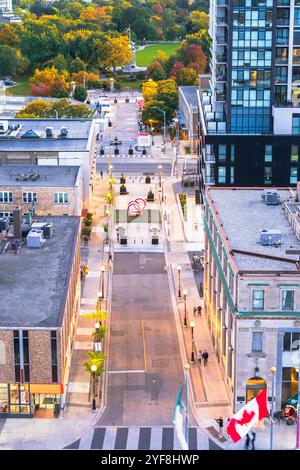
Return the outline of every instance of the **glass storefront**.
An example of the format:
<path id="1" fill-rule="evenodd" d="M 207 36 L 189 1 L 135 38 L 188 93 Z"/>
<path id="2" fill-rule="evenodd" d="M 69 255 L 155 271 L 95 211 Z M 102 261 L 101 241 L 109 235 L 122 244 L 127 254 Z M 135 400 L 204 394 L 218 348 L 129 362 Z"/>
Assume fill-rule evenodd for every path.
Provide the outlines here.
<path id="1" fill-rule="evenodd" d="M 246 383 L 246 403 L 247 403 L 258 395 L 261 391 L 265 389 L 267 385 L 265 380 L 263 378 L 259 377 L 251 377 Z"/>
<path id="2" fill-rule="evenodd" d="M 294 367 L 283 367 L 282 370 L 282 401 L 284 402 L 288 400 L 297 394 L 298 390 L 298 369 Z"/>
<path id="3" fill-rule="evenodd" d="M 36 386 L 38 385 L 22 384 L 18 383 L 14 384 L 0 384 L 0 414 L 20 415 L 21 414 L 32 415 L 39 412 L 39 410 L 46 410 L 55 412 L 60 404 L 61 394 L 59 393 L 47 393 L 49 388 L 54 391 L 59 391 L 60 385 L 56 384 Z M 29 393 L 38 390 L 43 393 Z"/>

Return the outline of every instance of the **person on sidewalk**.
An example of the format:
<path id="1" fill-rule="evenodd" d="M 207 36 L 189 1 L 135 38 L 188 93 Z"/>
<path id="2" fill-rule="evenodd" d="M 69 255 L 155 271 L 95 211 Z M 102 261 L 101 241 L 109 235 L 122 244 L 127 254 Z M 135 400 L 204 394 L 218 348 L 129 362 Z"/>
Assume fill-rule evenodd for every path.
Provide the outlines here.
<path id="1" fill-rule="evenodd" d="M 204 362 L 204 366 L 206 366 L 208 361 L 208 357 L 209 357 L 208 353 L 205 349 L 202 354 L 203 362 Z"/>
<path id="2" fill-rule="evenodd" d="M 109 250 L 108 255 L 108 260 L 109 264 L 111 262 L 113 262 L 112 254 Z"/>
<path id="3" fill-rule="evenodd" d="M 202 308 L 200 304 L 197 308 L 198 316 L 202 317 L 201 316 L 202 312 Z"/>
<path id="4" fill-rule="evenodd" d="M 200 349 L 197 354 L 197 356 L 198 364 L 201 365 L 202 356 L 202 352 Z"/>
<path id="5" fill-rule="evenodd" d="M 197 313 L 197 308 L 198 307 L 194 306 L 193 311 L 193 316 L 195 317 Z"/>
<path id="6" fill-rule="evenodd" d="M 256 435 L 255 431 L 252 431 L 251 434 L 251 450 L 255 450 L 255 443 Z"/>
<path id="7" fill-rule="evenodd" d="M 249 450 L 250 440 L 250 436 L 248 432 L 246 435 L 245 445 L 244 448 L 245 450 Z"/>
<path id="8" fill-rule="evenodd" d="M 103 171 L 101 169 L 100 173 L 101 181 L 103 177 Z"/>
<path id="9" fill-rule="evenodd" d="M 223 426 L 224 424 L 223 417 L 221 416 L 217 419 L 216 420 L 219 426 L 219 438 L 223 437 Z"/>

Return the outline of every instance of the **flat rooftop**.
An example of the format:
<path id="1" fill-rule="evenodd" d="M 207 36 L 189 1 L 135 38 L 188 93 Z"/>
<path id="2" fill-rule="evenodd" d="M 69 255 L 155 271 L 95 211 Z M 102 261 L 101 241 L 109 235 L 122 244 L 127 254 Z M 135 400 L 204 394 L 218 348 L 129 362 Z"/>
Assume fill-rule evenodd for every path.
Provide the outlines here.
<path id="1" fill-rule="evenodd" d="M 291 247 L 300 249 L 300 243 L 287 218 L 284 214 L 283 209 L 282 202 L 291 200 L 292 196 L 291 192 L 287 190 L 278 190 L 282 204 L 276 205 L 267 205 L 260 196 L 265 188 L 257 189 L 226 188 L 214 189 L 210 188 L 207 193 L 213 202 L 211 204 L 217 212 L 217 217 L 227 238 L 230 246 L 230 250 L 238 250 L 284 258 L 298 260 L 300 255 L 288 255 L 284 252 Z M 292 263 L 235 253 L 233 258 L 237 266 L 240 271 L 282 271 L 296 271 L 296 266 Z M 260 244 L 260 234 L 262 230 L 280 230 L 282 234 L 282 245 L 277 247 L 273 246 L 264 246 Z"/>
<path id="2" fill-rule="evenodd" d="M 199 104 L 198 101 L 197 91 L 199 90 L 199 87 L 195 86 L 180 86 L 180 90 L 181 89 L 184 96 L 189 105 L 196 107 L 198 107 Z"/>
<path id="3" fill-rule="evenodd" d="M 0 151 L 44 151 L 83 151 L 87 149 L 87 145 L 93 120 L 91 119 L 30 119 L 1 119 L 0 122 L 7 122 L 9 126 L 19 127 L 15 130 L 0 135 Z M 53 137 L 46 137 L 46 127 L 53 127 Z M 60 132 L 62 127 L 66 127 L 68 131 L 67 137 L 60 137 Z"/>
<path id="4" fill-rule="evenodd" d="M 53 224 L 54 233 L 52 238 L 48 239 L 42 248 L 28 249 L 25 242 L 18 255 L 11 251 L 0 255 L 0 327 L 57 327 L 61 325 L 67 289 L 69 281 L 79 226 L 79 217 L 70 216 L 54 217 L 38 217 L 37 220 Z M 3 241 L 0 247 L 0 252 L 2 251 Z"/>
<path id="5" fill-rule="evenodd" d="M 0 165 L 0 187 L 6 186 L 27 187 L 50 187 L 54 186 L 59 187 L 70 187 L 75 186 L 80 166 L 48 166 L 38 165 L 40 166 L 32 165 L 4 165 Z"/>

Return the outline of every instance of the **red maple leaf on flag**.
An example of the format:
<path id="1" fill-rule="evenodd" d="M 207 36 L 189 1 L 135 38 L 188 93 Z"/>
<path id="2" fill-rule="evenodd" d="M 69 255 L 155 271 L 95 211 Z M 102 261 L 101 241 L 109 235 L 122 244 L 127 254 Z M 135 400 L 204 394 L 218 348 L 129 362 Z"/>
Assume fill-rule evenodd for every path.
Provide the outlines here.
<path id="1" fill-rule="evenodd" d="M 236 428 L 236 424 L 244 425 L 250 423 L 254 416 L 255 416 L 255 412 L 253 411 L 252 410 L 249 414 L 245 409 L 242 416 L 243 417 L 239 420 L 234 419 L 236 418 L 232 418 L 229 423 L 227 428 L 227 432 L 231 437 L 234 442 L 236 442 L 240 440 L 240 435 L 237 433 Z"/>

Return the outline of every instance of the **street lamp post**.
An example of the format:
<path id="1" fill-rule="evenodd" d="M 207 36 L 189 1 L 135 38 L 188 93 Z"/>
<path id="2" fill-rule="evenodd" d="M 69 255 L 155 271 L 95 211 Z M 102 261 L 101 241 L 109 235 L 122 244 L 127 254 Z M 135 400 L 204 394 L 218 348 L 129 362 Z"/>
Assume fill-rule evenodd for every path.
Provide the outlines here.
<path id="1" fill-rule="evenodd" d="M 162 166 L 160 165 L 158 166 L 159 174 L 159 190 L 161 190 L 162 186 Z"/>
<path id="2" fill-rule="evenodd" d="M 101 344 L 99 340 L 98 342 L 98 336 L 100 325 L 99 321 L 98 323 L 97 321 L 95 324 L 95 333 L 94 344 L 94 348 L 95 352 L 97 352 L 101 351 Z"/>
<path id="3" fill-rule="evenodd" d="M 190 365 L 189 364 L 185 364 L 184 369 L 185 367 L 185 380 L 186 398 L 186 405 L 185 409 L 186 413 L 185 418 L 185 439 L 187 444 L 189 444 L 189 427 L 188 423 L 189 419 L 188 412 L 188 377 L 190 369 Z"/>
<path id="4" fill-rule="evenodd" d="M 187 291 L 185 290 L 183 291 L 184 301 L 184 327 L 185 327 L 189 326 L 187 324 L 187 307 L 186 303 L 187 297 Z"/>
<path id="5" fill-rule="evenodd" d="M 97 370 L 97 367 L 94 363 L 91 367 L 92 375 L 92 410 L 94 411 L 96 410 L 96 406 L 95 389 L 95 374 Z"/>
<path id="6" fill-rule="evenodd" d="M 275 380 L 276 368 L 274 367 L 273 366 L 270 370 L 272 374 L 272 396 L 271 415 L 271 420 L 270 439 L 270 450 L 273 450 L 273 445 L 274 429 L 274 405 L 275 387 Z"/>
<path id="7" fill-rule="evenodd" d="M 191 363 L 195 363 L 194 348 L 194 331 L 195 323 L 192 321 L 190 324 L 192 336 L 192 346 L 191 359 Z"/>
<path id="8" fill-rule="evenodd" d="M 179 265 L 177 266 L 178 276 L 178 297 L 181 298 L 181 275 L 180 277 L 181 271 L 181 266 Z"/>
<path id="9" fill-rule="evenodd" d="M 163 113 L 164 119 L 164 148 L 163 150 L 165 154 L 166 152 L 166 111 L 165 111 L 160 108 L 156 106 L 151 106 L 148 108 L 156 109 Z"/>
<path id="10" fill-rule="evenodd" d="M 103 295 L 102 291 L 99 291 L 98 294 L 98 307 L 101 312 L 102 301 Z"/>
<path id="11" fill-rule="evenodd" d="M 101 268 L 101 280 L 102 288 L 101 286 L 103 297 L 104 299 L 104 278 L 105 268 L 103 265 Z"/>

